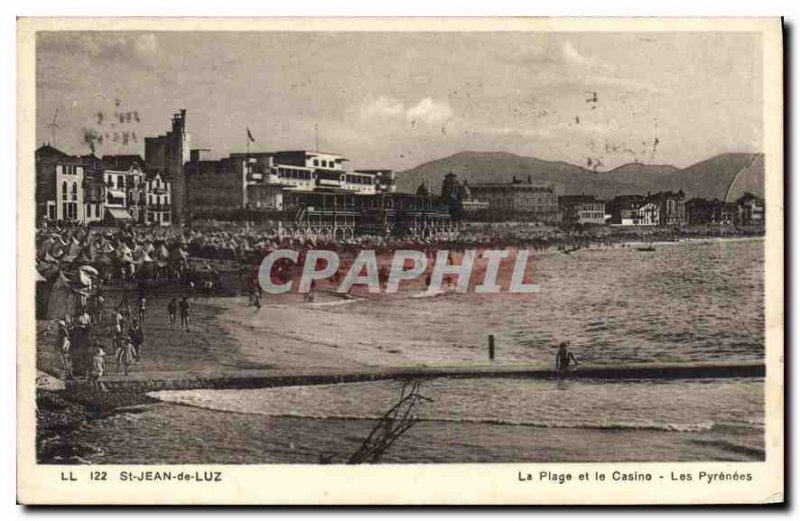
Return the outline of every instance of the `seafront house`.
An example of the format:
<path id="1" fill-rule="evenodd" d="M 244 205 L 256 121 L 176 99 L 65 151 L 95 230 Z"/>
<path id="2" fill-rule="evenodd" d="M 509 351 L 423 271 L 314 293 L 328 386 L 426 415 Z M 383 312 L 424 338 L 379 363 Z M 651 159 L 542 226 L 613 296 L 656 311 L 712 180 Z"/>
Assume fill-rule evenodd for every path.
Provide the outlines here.
<path id="1" fill-rule="evenodd" d="M 751 193 L 747 192 L 736 201 L 739 208 L 739 222 L 744 225 L 763 225 L 765 222 L 765 201 L 757 197 Z"/>
<path id="2" fill-rule="evenodd" d="M 616 197 L 607 203 L 606 210 L 610 216 L 609 223 L 613 225 L 624 226 L 657 226 L 660 222 L 660 212 L 659 205 L 654 202 L 649 200 L 646 196 L 636 195 L 622 195 Z"/>
<path id="3" fill-rule="evenodd" d="M 560 220 L 558 196 L 553 186 L 545 183 L 534 183 L 529 176 L 527 182 L 518 179 L 515 175 L 511 182 L 501 183 L 475 183 L 470 185 L 471 195 L 477 200 L 486 202 L 490 211 L 494 216 L 527 219 L 548 223 L 556 223 Z"/>
<path id="4" fill-rule="evenodd" d="M 710 200 L 702 198 L 695 198 L 688 200 L 685 204 L 685 209 L 688 225 L 697 226 L 711 224 L 717 224 L 721 222 L 723 203 L 716 199 Z"/>
<path id="5" fill-rule="evenodd" d="M 588 225 L 592 224 L 597 225 L 603 225 L 606 221 L 606 203 L 592 195 L 566 195 L 558 198 L 558 202 L 561 213 L 561 222 L 565 224 Z"/>
<path id="6" fill-rule="evenodd" d="M 160 172 L 151 173 L 143 170 L 144 161 L 139 155 L 118 155 L 116 156 L 103 156 L 103 165 L 106 167 L 103 172 L 106 184 L 107 201 L 112 201 L 108 207 L 114 210 L 107 213 L 107 220 L 113 221 L 117 220 L 130 221 L 144 225 L 166 226 L 171 224 L 171 182 L 166 180 Z M 128 216 L 121 213 L 119 209 L 124 209 Z M 123 201 L 122 206 L 117 203 Z"/>
<path id="7" fill-rule="evenodd" d="M 124 222 L 143 223 L 142 202 L 143 182 L 144 175 L 140 167 L 145 163 L 140 156 L 122 155 L 104 155 L 103 160 L 103 176 L 106 188 L 106 210 L 104 216 L 105 222 Z"/>
<path id="8" fill-rule="evenodd" d="M 84 163 L 80 158 L 68 155 L 48 144 L 44 144 L 35 151 L 36 185 L 36 216 L 37 222 L 46 221 L 85 222 L 84 191 Z"/>
<path id="9" fill-rule="evenodd" d="M 163 178 L 159 172 L 154 174 L 147 175 L 145 180 L 144 201 L 144 217 L 147 224 L 163 226 L 167 226 L 171 224 L 172 205 L 171 198 L 171 183 Z"/>
<path id="10" fill-rule="evenodd" d="M 679 226 L 687 223 L 685 208 L 685 194 L 681 189 L 677 192 L 669 191 L 658 192 L 654 194 L 648 194 L 647 198 L 649 202 L 652 202 L 658 205 L 658 215 L 659 213 L 658 225 Z"/>
<path id="11" fill-rule="evenodd" d="M 710 200 L 699 198 L 694 198 L 686 202 L 687 221 L 689 225 L 764 225 L 764 200 L 757 197 L 747 192 L 735 202 L 724 202 L 716 199 Z"/>
<path id="12" fill-rule="evenodd" d="M 102 160 L 93 154 L 80 156 L 80 159 L 84 166 L 84 179 L 83 183 L 84 201 L 84 223 L 101 222 L 105 212 L 105 185 L 103 177 L 103 173 Z"/>

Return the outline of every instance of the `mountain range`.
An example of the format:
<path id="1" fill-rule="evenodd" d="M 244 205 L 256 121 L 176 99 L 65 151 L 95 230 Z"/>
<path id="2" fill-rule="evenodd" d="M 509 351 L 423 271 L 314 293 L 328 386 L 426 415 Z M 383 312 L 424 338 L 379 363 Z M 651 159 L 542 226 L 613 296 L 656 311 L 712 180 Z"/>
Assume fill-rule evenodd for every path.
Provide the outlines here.
<path id="1" fill-rule="evenodd" d="M 515 175 L 518 180 L 552 184 L 559 195 L 586 194 L 608 199 L 624 194 L 640 194 L 669 190 L 683 190 L 688 198 L 697 197 L 725 200 L 734 200 L 745 192 L 750 192 L 760 197 L 764 197 L 764 156 L 760 153 L 732 153 L 722 154 L 683 168 L 667 165 L 653 165 L 638 163 L 629 163 L 605 172 L 597 172 L 563 161 L 549 161 L 502 152 L 478 152 L 466 151 L 428 162 L 397 174 L 398 190 L 413 193 L 423 181 L 433 193 L 438 193 L 444 176 L 451 172 L 471 184 L 491 182 L 511 182 Z"/>

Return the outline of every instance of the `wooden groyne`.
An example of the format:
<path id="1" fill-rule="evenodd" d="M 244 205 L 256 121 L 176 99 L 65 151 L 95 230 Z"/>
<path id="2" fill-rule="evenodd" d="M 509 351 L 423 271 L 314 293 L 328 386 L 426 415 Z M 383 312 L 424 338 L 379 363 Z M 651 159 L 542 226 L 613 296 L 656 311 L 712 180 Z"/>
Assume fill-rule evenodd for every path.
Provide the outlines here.
<path id="1" fill-rule="evenodd" d="M 743 362 L 654 363 L 617 365 L 582 365 L 570 371 L 557 371 L 552 368 L 528 365 L 505 365 L 493 364 L 474 366 L 425 366 L 343 369 L 296 371 L 274 370 L 244 370 L 224 372 L 161 372 L 133 373 L 127 376 L 114 374 L 103 377 L 101 381 L 108 391 L 123 391 L 144 392 L 164 390 L 209 389 L 244 389 L 289 386 L 334 384 L 386 380 L 449 378 L 523 378 L 548 379 L 628 380 L 751 377 L 765 377 L 765 367 L 763 361 Z M 75 385 L 84 386 L 84 382 L 67 383 L 67 388 Z"/>

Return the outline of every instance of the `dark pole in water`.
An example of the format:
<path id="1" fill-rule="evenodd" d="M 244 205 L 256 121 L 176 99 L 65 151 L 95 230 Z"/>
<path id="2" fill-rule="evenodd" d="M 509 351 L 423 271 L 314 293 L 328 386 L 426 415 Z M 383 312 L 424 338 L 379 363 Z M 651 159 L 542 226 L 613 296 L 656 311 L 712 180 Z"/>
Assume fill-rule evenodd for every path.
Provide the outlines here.
<path id="1" fill-rule="evenodd" d="M 488 338 L 489 348 L 489 358 L 490 360 L 494 360 L 495 356 L 495 339 L 493 334 L 490 334 Z"/>

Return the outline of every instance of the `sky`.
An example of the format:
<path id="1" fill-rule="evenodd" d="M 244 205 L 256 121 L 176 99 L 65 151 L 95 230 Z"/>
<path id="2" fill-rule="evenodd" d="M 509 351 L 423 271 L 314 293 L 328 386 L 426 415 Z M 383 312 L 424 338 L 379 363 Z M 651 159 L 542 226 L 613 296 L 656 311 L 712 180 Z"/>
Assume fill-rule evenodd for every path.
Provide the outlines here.
<path id="1" fill-rule="evenodd" d="M 762 152 L 762 68 L 760 35 L 753 33 L 698 33 L 398 32 L 43 32 L 37 36 L 37 143 L 53 142 L 66 153 L 127 154 L 144 154 L 144 137 L 162 134 L 169 129 L 171 114 L 184 107 L 193 148 L 210 149 L 209 158 L 246 151 L 248 127 L 255 140 L 250 151 L 316 149 L 345 155 L 351 168 L 388 168 L 402 170 L 462 151 L 502 151 L 549 160 L 560 160 L 601 171 L 634 161 L 683 167 L 724 152 Z"/>

